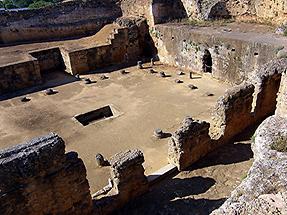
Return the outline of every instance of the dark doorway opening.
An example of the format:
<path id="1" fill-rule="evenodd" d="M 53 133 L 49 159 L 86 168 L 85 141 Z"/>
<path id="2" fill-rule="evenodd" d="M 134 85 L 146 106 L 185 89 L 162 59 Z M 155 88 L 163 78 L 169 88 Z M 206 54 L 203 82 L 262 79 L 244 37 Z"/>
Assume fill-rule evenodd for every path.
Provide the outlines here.
<path id="1" fill-rule="evenodd" d="M 92 122 L 102 120 L 113 116 L 113 114 L 112 110 L 110 106 L 105 106 L 103 107 L 98 109 L 82 114 L 75 116 L 75 119 L 80 122 L 83 126 L 87 126 L 88 125 Z"/>
<path id="2" fill-rule="evenodd" d="M 210 13 L 208 14 L 208 18 L 213 20 L 220 19 L 230 19 L 231 17 L 230 13 L 227 8 L 226 3 L 226 2 L 221 1 L 217 3 L 210 9 Z"/>
<path id="3" fill-rule="evenodd" d="M 202 66 L 203 72 L 210 73 L 212 72 L 212 58 L 210 52 L 206 49 L 205 48 L 204 54 L 202 60 Z"/>

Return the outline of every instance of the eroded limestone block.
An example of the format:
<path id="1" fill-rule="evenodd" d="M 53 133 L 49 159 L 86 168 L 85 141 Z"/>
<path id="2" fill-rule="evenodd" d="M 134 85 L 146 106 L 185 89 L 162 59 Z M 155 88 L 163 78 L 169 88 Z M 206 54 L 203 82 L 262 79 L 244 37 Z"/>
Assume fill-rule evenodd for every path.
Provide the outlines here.
<path id="1" fill-rule="evenodd" d="M 254 121 L 253 117 L 251 113 L 253 100 L 254 86 L 249 83 L 242 83 L 242 84 L 234 87 L 226 91 L 224 95 L 219 98 L 216 104 L 212 114 L 212 125 L 210 131 L 210 133 L 213 139 L 218 139 L 224 136 L 226 141 L 241 132 L 246 128 L 252 125 Z"/>
<path id="2" fill-rule="evenodd" d="M 258 128 L 255 134 L 255 140 L 252 144 L 252 150 L 254 154 L 254 162 L 248 173 L 248 176 L 243 181 L 232 193 L 230 198 L 218 209 L 211 214 L 216 215 L 221 215 L 238 214 L 242 215 L 259 214 L 269 215 L 274 214 L 283 215 L 287 214 L 287 152 L 281 152 L 272 146 L 277 142 L 279 137 L 283 137 L 287 140 L 287 119 L 277 116 L 271 116 L 264 121 Z M 286 141 L 281 143 L 287 145 Z"/>
<path id="3" fill-rule="evenodd" d="M 194 120 L 189 117 L 183 120 L 182 125 L 172 136 L 168 143 L 168 158 L 169 162 L 177 166 L 180 171 L 186 168 L 203 156 L 209 152 L 211 148 L 210 142 L 211 140 L 209 136 L 209 130 L 210 124 L 206 122 L 198 120 Z"/>
<path id="4" fill-rule="evenodd" d="M 0 214 L 27 214 L 31 215 L 46 214 L 91 214 L 92 210 L 92 202 L 88 182 L 86 178 L 86 169 L 81 159 L 79 159 L 77 153 L 73 152 L 65 154 L 65 142 L 56 134 L 52 133 L 45 136 L 33 139 L 26 143 L 18 145 L 8 149 L 0 151 Z"/>
<path id="5" fill-rule="evenodd" d="M 136 150 L 130 150 L 116 154 L 110 159 L 111 169 L 111 177 L 114 185 L 115 190 L 127 201 L 132 198 L 141 194 L 147 191 L 148 186 L 148 182 L 146 177 L 144 174 L 144 169 L 142 165 L 144 158 L 143 154 L 140 150 L 134 149 Z"/>

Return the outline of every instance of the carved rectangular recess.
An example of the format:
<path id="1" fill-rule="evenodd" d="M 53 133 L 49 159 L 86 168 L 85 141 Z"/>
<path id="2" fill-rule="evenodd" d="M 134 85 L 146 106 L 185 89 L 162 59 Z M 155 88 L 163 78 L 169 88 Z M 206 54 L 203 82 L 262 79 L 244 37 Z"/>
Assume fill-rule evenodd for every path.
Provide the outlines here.
<path id="1" fill-rule="evenodd" d="M 86 126 L 90 124 L 91 123 L 102 120 L 113 117 L 114 115 L 112 109 L 109 105 L 108 105 L 101 108 L 85 113 L 77 115 L 74 118 L 84 126 Z"/>

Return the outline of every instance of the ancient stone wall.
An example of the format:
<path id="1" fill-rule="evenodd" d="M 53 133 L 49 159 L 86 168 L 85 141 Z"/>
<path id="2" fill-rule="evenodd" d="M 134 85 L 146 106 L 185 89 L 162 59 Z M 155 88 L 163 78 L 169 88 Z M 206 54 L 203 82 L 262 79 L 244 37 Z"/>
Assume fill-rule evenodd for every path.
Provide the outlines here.
<path id="1" fill-rule="evenodd" d="M 148 21 L 148 25 L 152 26 L 154 23 L 152 14 L 152 10 L 151 3 L 152 5 L 152 0 L 121 0 L 121 7 L 123 15 L 124 16 L 132 16 L 145 17 Z"/>
<path id="2" fill-rule="evenodd" d="M 168 148 L 168 157 L 169 163 L 175 164 L 180 171 L 188 167 L 193 163 L 198 160 L 205 155 L 211 150 L 211 139 L 209 136 L 209 130 L 210 124 L 206 122 L 193 120 L 192 118 L 186 118 L 183 122 L 181 127 L 174 133 L 168 143 L 169 147 Z"/>
<path id="3" fill-rule="evenodd" d="M 256 69 L 261 67 L 266 63 L 275 58 L 280 45 L 264 43 L 248 40 L 245 35 L 242 35 L 243 38 L 232 37 L 227 34 L 221 34 L 203 31 L 197 31 L 192 26 L 182 25 L 157 25 L 151 33 L 155 41 L 155 44 L 158 50 L 158 58 L 164 63 L 174 66 L 178 66 L 196 72 L 203 72 L 203 57 L 207 49 L 212 57 L 212 75 L 218 79 L 238 84 L 247 79 L 248 75 Z"/>
<path id="4" fill-rule="evenodd" d="M 0 82 L 0 94 L 17 90 L 36 85 L 41 83 L 41 73 L 59 70 L 74 74 L 81 74 L 90 72 L 106 66 L 117 65 L 131 65 L 144 58 L 150 58 L 154 55 L 155 51 L 153 42 L 150 36 L 148 27 L 145 19 L 139 18 L 129 18 L 121 17 L 115 22 L 114 26 L 116 26 L 107 38 L 107 42 L 104 44 L 85 46 L 79 49 L 63 47 L 48 48 L 27 53 L 26 57 L 28 61 L 8 65 L 4 65 L 0 68 L 0 72 L 3 77 Z"/>
<path id="5" fill-rule="evenodd" d="M 269 22 L 277 23 L 281 23 L 286 20 L 287 10 L 286 2 L 283 0 L 276 0 L 272 1 L 264 0 L 205 0 L 182 0 L 184 6 L 188 17 L 192 19 L 205 19 L 230 18 L 232 17 L 242 19 L 251 19 L 261 21 L 265 20 Z"/>
<path id="6" fill-rule="evenodd" d="M 122 15 L 120 7 L 112 0 L 103 1 L 99 0 L 93 0 L 85 1 L 77 0 L 67 2 L 51 7 L 40 9 L 17 11 L 0 11 L 0 44 L 15 43 L 26 41 L 37 41 L 57 39 L 61 39 L 69 37 L 85 36 L 93 34 L 96 32 L 106 24 L 114 21 L 114 20 Z"/>
<path id="7" fill-rule="evenodd" d="M 286 3 L 282 0 L 273 0 L 275 1 L 261 0 L 178 0 L 174 1 L 166 0 L 121 0 L 121 7 L 124 15 L 142 16 L 147 18 L 151 26 L 159 23 L 166 22 L 174 19 L 185 18 L 205 20 L 223 18 L 235 18 L 248 20 L 252 19 L 252 20 L 272 22 L 276 24 L 282 23 L 286 20 L 287 10 Z"/>
<path id="8" fill-rule="evenodd" d="M 118 22 L 121 26 L 113 32 L 107 44 L 98 46 L 69 52 L 69 60 L 71 67 L 72 74 L 81 74 L 98 69 L 102 67 L 107 66 L 128 63 L 134 63 L 146 54 L 144 52 L 146 47 L 142 45 L 143 40 L 147 42 L 149 38 L 145 38 L 148 33 L 148 27 L 144 19 L 139 19 L 133 20 L 127 19 L 127 22 L 131 24 L 127 26 L 125 21 L 118 20 Z"/>
<path id="9" fill-rule="evenodd" d="M 200 158 L 221 145 L 227 143 L 248 128 L 261 122 L 267 117 L 273 114 L 276 108 L 276 96 L 278 92 L 282 73 L 284 74 L 282 79 L 278 101 L 278 114 L 284 114 L 286 111 L 285 103 L 286 99 L 285 90 L 285 73 L 287 66 L 287 59 L 282 59 L 269 62 L 261 69 L 255 72 L 257 79 L 252 79 L 253 83 L 246 82 L 227 90 L 223 96 L 219 98 L 213 111 L 213 116 L 210 123 L 197 121 L 190 119 L 185 119 L 181 127 L 173 134 L 168 146 L 168 161 L 176 166 L 181 170 L 189 166 Z"/>
<path id="10" fill-rule="evenodd" d="M 279 60 L 270 62 L 265 65 L 261 68 L 250 75 L 249 80 L 256 87 L 255 91 L 256 102 L 256 106 L 254 111 L 257 118 L 259 119 L 263 119 L 269 116 L 274 114 L 276 107 L 276 99 L 280 84 L 282 72 L 283 74 L 286 70 L 286 59 L 281 59 Z"/>
<path id="11" fill-rule="evenodd" d="M 57 134 L 49 133 L 51 134 L 33 139 L 24 144 L 20 144 L 5 150 L 0 150 L 0 214 L 10 215 L 19 214 L 31 215 L 52 214 L 83 214 L 89 215 L 93 214 L 102 215 L 108 214 L 121 207 L 129 201 L 138 196 L 148 191 L 148 181 L 143 168 L 144 157 L 142 152 L 138 150 L 130 150 L 116 154 L 109 161 L 111 174 L 108 185 L 95 194 L 93 198 L 90 194 L 88 182 L 86 178 L 86 171 L 84 163 L 78 156 L 76 152 L 71 152 L 65 153 L 65 143 Z"/>
<path id="12" fill-rule="evenodd" d="M 63 140 L 55 134 L 49 134 L 47 136 L 36 138 L 24 144 L 13 147 L 9 149 L 0 151 L 0 214 L 29 214 L 33 215 L 46 214 L 92 214 L 92 201 L 89 189 L 89 185 L 86 176 L 86 170 L 82 160 L 78 158 L 77 153 L 73 152 L 65 154 L 65 145 Z"/>
<path id="13" fill-rule="evenodd" d="M 129 151 L 122 152 L 115 155 L 110 159 L 111 169 L 111 184 L 108 193 L 102 196 L 98 196 L 98 197 L 94 199 L 94 209 L 96 214 L 108 214 L 117 209 L 121 207 L 129 201 L 134 198 L 148 191 L 148 182 L 147 178 L 144 174 L 144 169 L 142 165 L 144 161 L 144 157 L 142 152 L 138 150 L 127 150 Z"/>
<path id="14" fill-rule="evenodd" d="M 181 0 L 122 0 L 121 2 L 121 6 L 124 16 L 134 16 L 145 17 L 147 20 L 149 26 L 153 26 L 156 24 L 163 23 L 169 21 L 185 18 L 187 17 L 187 15 L 184 7 Z"/>
<path id="15" fill-rule="evenodd" d="M 62 56 L 59 48 L 50 48 L 52 49 L 39 50 L 32 52 L 28 53 L 31 55 L 35 58 L 37 59 L 40 69 L 41 72 L 46 72 L 60 70 L 64 70 L 64 64 Z"/>
<path id="16" fill-rule="evenodd" d="M 213 115 L 212 119 L 210 132 L 213 139 L 224 138 L 226 142 L 238 134 L 243 131 L 254 123 L 254 118 L 252 114 L 251 115 L 252 110 L 254 87 L 252 84 L 245 83 L 234 87 L 227 91 L 223 96 L 219 98 L 213 111 Z"/>
<path id="17" fill-rule="evenodd" d="M 24 88 L 33 86 L 42 83 L 41 78 L 40 67 L 37 60 L 35 59 L 33 60 L 28 60 L 23 62 L 19 62 L 11 65 L 7 65 L 2 67 L 0 67 L 0 94 L 11 92 Z"/>

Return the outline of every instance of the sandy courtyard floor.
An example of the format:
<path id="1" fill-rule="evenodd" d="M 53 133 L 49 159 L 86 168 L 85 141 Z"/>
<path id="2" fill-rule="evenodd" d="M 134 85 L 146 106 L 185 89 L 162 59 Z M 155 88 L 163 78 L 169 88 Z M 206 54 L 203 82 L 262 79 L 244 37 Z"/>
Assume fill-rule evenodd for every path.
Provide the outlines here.
<path id="1" fill-rule="evenodd" d="M 46 134 L 50 132 L 56 132 L 66 141 L 66 151 L 76 151 L 83 160 L 87 168 L 88 177 L 92 193 L 96 191 L 105 185 L 109 176 L 109 168 L 98 168 L 94 158 L 96 153 L 101 153 L 107 158 L 118 152 L 129 149 L 138 148 L 144 152 L 146 175 L 153 172 L 167 164 L 167 139 L 157 140 L 153 137 L 153 131 L 160 127 L 163 131 L 172 133 L 177 129 L 184 117 L 189 116 L 199 119 L 207 120 L 211 118 L 210 111 L 218 98 L 231 86 L 213 79 L 208 75 L 198 76 L 191 80 L 188 74 L 181 76 L 177 75 L 178 69 L 157 64 L 153 70 L 166 72 L 171 77 L 161 78 L 159 73 L 149 74 L 149 69 L 139 70 L 134 67 L 124 69 L 129 73 L 124 75 L 118 71 L 104 74 L 110 78 L 105 80 L 100 79 L 101 74 L 93 74 L 81 77 L 88 77 L 96 82 L 86 86 L 83 81 L 76 81 L 54 87 L 59 93 L 47 97 L 42 91 L 35 91 L 27 96 L 32 100 L 23 104 L 18 97 L 0 101 L 0 145 L 1 149 L 23 142 L 37 136 Z M 97 109 L 110 104 L 121 114 L 117 117 L 83 126 L 72 118 L 76 115 Z M 48 82 L 57 83 L 59 78 L 67 77 L 62 74 L 51 73 L 48 77 Z M 187 87 L 189 83 L 197 86 L 198 90 L 192 90 Z M 214 93 L 211 97 L 205 96 L 206 92 Z M 175 79 L 181 79 L 183 83 L 175 83 Z"/>

